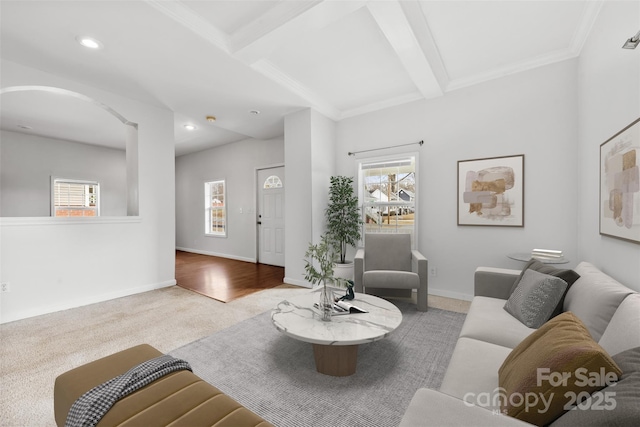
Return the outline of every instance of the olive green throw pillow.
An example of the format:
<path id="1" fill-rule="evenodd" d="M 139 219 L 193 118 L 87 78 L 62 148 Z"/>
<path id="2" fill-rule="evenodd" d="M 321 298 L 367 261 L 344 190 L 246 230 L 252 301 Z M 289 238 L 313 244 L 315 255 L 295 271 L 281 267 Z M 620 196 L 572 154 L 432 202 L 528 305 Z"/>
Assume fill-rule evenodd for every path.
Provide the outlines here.
<path id="1" fill-rule="evenodd" d="M 504 398 L 501 404 L 502 413 L 539 426 L 547 425 L 560 416 L 579 400 L 617 380 L 622 372 L 612 359 L 592 338 L 581 320 L 571 312 L 565 312 L 550 320 L 522 341 L 506 358 L 499 370 L 499 386 L 504 392 Z"/>

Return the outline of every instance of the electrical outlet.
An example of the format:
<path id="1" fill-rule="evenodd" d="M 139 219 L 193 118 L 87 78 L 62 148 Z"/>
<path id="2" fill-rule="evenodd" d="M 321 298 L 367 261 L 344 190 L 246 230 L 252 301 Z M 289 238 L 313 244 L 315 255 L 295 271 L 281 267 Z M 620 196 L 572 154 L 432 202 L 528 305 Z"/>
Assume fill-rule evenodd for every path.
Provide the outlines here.
<path id="1" fill-rule="evenodd" d="M 437 275 L 437 268 L 435 267 L 430 267 L 430 275 L 434 277 L 438 276 Z"/>
<path id="2" fill-rule="evenodd" d="M 10 285 L 7 281 L 7 283 L 2 283 L 1 286 L 1 292 L 10 292 Z"/>

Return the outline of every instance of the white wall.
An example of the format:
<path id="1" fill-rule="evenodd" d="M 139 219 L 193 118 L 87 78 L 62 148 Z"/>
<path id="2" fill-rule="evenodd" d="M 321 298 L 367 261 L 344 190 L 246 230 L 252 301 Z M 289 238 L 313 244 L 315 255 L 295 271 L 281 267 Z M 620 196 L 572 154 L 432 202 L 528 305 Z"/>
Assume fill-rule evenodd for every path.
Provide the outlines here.
<path id="1" fill-rule="evenodd" d="M 328 205 L 329 197 L 330 178 L 333 174 L 335 167 L 335 122 L 314 110 L 311 110 L 311 139 L 312 143 L 311 150 L 312 208 L 311 206 L 312 220 L 312 241 L 315 243 L 319 242 L 322 234 L 326 233 L 326 222 L 325 211 Z"/>
<path id="2" fill-rule="evenodd" d="M 287 170 L 287 184 L 285 190 L 285 214 L 286 222 L 285 245 L 285 282 L 302 286 L 311 286 L 304 278 L 304 256 L 310 242 L 317 243 L 325 228 L 324 212 L 328 201 L 329 180 L 335 169 L 335 141 L 336 123 L 312 109 L 305 109 L 285 116 L 285 162 Z"/>
<path id="3" fill-rule="evenodd" d="M 0 278 L 3 283 L 10 283 L 11 292 L 0 294 L 0 322 L 6 322 L 175 284 L 175 208 L 173 115 L 171 111 L 154 107 L 47 73 L 6 61 L 1 61 L 2 87 L 25 85 L 40 85 L 58 87 L 84 94 L 109 106 L 139 126 L 138 140 L 139 168 L 139 217 L 122 217 L 118 219 L 99 219 L 25 218 L 0 218 Z"/>
<path id="4" fill-rule="evenodd" d="M 304 264 L 302 260 L 309 243 L 313 239 L 312 222 L 312 190 L 313 186 L 311 170 L 312 147 L 310 142 L 311 138 L 311 109 L 305 109 L 285 116 L 285 159 L 287 182 L 285 189 L 285 219 L 286 223 L 285 242 L 285 283 L 304 285 Z"/>
<path id="5" fill-rule="evenodd" d="M 176 158 L 176 245 L 180 249 L 198 253 L 221 256 L 256 263 L 256 168 L 284 164 L 284 142 L 282 138 L 269 140 L 248 139 Z M 221 179 L 226 180 L 226 197 L 228 221 L 228 231 L 226 237 L 205 236 L 204 193 L 204 182 Z"/>
<path id="6" fill-rule="evenodd" d="M 578 241 L 580 258 L 591 262 L 628 286 L 640 291 L 640 245 L 606 236 L 599 235 L 599 161 L 600 145 L 640 116 L 640 47 L 633 50 L 621 49 L 623 42 L 640 30 L 640 2 L 609 1 L 604 4 L 580 56 L 579 65 L 579 168 L 578 190 L 580 196 Z"/>
<path id="7" fill-rule="evenodd" d="M 51 206 L 51 176 L 100 182 L 100 216 L 127 216 L 127 192 L 125 151 L 92 145 L 13 132 L 2 131 L 0 135 L 0 216 L 7 217 L 25 216 L 29 217 L 50 216 Z"/>
<path id="8" fill-rule="evenodd" d="M 441 98 L 412 103 L 344 120 L 337 124 L 337 174 L 356 175 L 356 162 L 347 152 L 425 141 L 423 147 L 411 146 L 406 149 L 419 152 L 419 214 L 418 247 L 437 269 L 438 277 L 429 277 L 429 292 L 440 295 L 468 299 L 473 296 L 473 272 L 478 265 L 520 269 L 523 264 L 505 257 L 507 253 L 528 251 L 537 247 L 561 249 L 572 262 L 572 267 L 578 259 L 576 234 L 577 202 L 577 60 L 570 60 L 452 92 Z M 525 154 L 525 227 L 457 226 L 457 161 L 519 154 Z M 380 156 L 395 150 L 372 152 L 371 156 Z"/>

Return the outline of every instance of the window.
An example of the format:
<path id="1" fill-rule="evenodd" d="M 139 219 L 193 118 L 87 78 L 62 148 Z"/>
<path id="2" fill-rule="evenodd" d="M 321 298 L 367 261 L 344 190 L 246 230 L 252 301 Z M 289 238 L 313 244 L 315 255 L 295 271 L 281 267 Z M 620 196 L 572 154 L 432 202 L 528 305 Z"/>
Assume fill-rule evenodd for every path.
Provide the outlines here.
<path id="1" fill-rule="evenodd" d="M 205 182 L 205 234 L 215 236 L 226 236 L 227 227 L 225 191 L 225 181 L 223 180 Z"/>
<path id="2" fill-rule="evenodd" d="M 95 217 L 99 216 L 99 182 L 68 179 L 55 178 L 52 181 L 52 216 L 57 217 Z"/>
<path id="3" fill-rule="evenodd" d="M 406 233 L 411 234 L 413 243 L 416 231 L 416 159 L 414 155 L 409 157 L 372 160 L 362 160 L 359 165 L 359 196 L 362 207 L 364 233 Z"/>
<path id="4" fill-rule="evenodd" d="M 275 175 L 271 175 L 264 181 L 263 186 L 264 189 L 279 188 L 283 187 L 283 183 L 279 177 Z"/>

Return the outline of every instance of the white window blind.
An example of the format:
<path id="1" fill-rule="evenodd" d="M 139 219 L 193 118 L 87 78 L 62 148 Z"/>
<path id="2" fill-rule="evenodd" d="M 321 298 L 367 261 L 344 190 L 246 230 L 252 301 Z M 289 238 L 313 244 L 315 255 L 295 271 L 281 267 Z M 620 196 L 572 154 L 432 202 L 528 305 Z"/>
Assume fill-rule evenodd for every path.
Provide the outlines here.
<path id="1" fill-rule="evenodd" d="M 227 225 L 226 208 L 225 181 L 223 180 L 205 182 L 205 234 L 215 236 L 226 236 Z"/>
<path id="2" fill-rule="evenodd" d="M 416 234 L 417 179 L 416 156 L 411 156 L 396 158 L 380 158 L 373 160 L 362 159 L 359 163 L 359 195 L 362 208 L 364 233 L 403 233 L 410 234 L 413 242 Z"/>
<path id="3" fill-rule="evenodd" d="M 52 216 L 59 217 L 94 217 L 99 216 L 99 183 L 92 181 L 83 181 L 79 180 L 55 178 L 52 183 Z"/>

